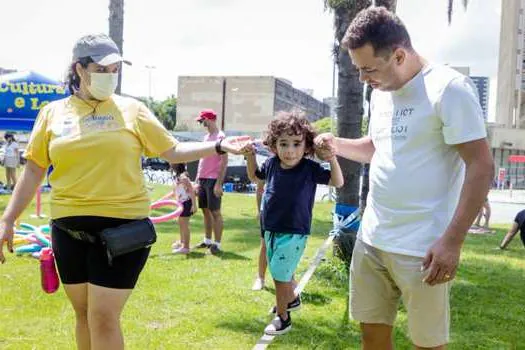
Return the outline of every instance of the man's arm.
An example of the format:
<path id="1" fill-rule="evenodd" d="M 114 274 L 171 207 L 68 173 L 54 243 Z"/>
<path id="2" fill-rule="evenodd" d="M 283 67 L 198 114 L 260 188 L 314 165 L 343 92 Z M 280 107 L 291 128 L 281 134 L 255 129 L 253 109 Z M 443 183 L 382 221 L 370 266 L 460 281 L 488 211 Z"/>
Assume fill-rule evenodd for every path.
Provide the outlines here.
<path id="1" fill-rule="evenodd" d="M 506 249 L 506 248 L 518 231 L 519 230 L 519 226 L 518 223 L 514 222 L 511 228 L 507 233 L 502 241 L 500 245 L 500 249 Z"/>
<path id="2" fill-rule="evenodd" d="M 484 137 L 483 139 L 472 141 L 456 145 L 459 154 L 465 163 L 466 167 L 466 175 L 456 210 L 450 223 L 442 237 L 434 243 L 427 253 L 423 263 L 423 268 L 430 268 L 425 281 L 431 285 L 438 283 L 442 283 L 454 278 L 459 261 L 460 251 L 468 230 L 476 217 L 488 194 L 494 175 L 494 165 L 487 141 Z"/>
<path id="3" fill-rule="evenodd" d="M 370 136 L 366 136 L 358 139 L 350 139 L 335 137 L 329 133 L 324 133 L 316 137 L 315 142 L 316 146 L 320 149 L 326 148 L 327 149 L 334 148 L 337 155 L 347 159 L 362 163 L 370 163 L 370 162 L 375 151 L 375 147 Z"/>
<path id="4" fill-rule="evenodd" d="M 483 205 L 488 194 L 494 175 L 494 165 L 492 156 L 488 145 L 486 139 L 482 139 L 457 145 L 458 151 L 466 166 L 466 174 L 459 201 L 454 215 L 444 235 L 446 239 L 455 244 L 461 246 L 470 227 Z"/>

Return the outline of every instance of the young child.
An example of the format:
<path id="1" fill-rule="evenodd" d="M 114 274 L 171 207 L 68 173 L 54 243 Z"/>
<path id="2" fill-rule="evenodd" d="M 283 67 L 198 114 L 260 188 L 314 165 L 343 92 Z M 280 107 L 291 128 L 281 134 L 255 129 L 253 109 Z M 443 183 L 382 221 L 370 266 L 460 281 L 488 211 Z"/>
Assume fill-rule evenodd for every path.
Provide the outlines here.
<path id="1" fill-rule="evenodd" d="M 262 166 L 258 169 L 253 151 L 253 144 L 246 147 L 248 176 L 253 182 L 264 180 L 266 184 L 262 205 L 261 222 L 267 253 L 268 266 L 275 283 L 276 297 L 276 318 L 264 329 L 267 335 L 277 335 L 287 333 L 291 328 L 291 320 L 290 311 L 299 309 L 301 304 L 300 296 L 294 294 L 295 283 L 293 276 L 304 250 L 311 226 L 312 212 L 317 184 L 328 184 L 340 188 L 344 182 L 341 169 L 335 156 L 330 159 L 331 171 L 325 169 L 318 163 L 305 157 L 314 154 L 314 142 L 315 132 L 307 119 L 297 112 L 281 112 L 269 124 L 264 144 L 268 146 L 275 155 L 266 160 Z"/>
<path id="2" fill-rule="evenodd" d="M 172 164 L 172 170 L 174 174 L 174 183 L 173 194 L 176 200 L 182 204 L 183 210 L 178 219 L 180 230 L 180 242 L 175 242 L 172 246 L 172 254 L 189 254 L 190 235 L 189 218 L 197 211 L 195 193 L 184 163 Z"/>

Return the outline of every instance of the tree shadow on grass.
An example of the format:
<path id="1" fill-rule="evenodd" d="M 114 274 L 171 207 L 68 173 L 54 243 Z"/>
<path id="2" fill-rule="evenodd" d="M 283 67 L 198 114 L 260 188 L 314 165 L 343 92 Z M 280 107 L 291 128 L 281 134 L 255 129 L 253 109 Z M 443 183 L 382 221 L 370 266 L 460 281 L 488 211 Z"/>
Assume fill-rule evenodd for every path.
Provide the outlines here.
<path id="1" fill-rule="evenodd" d="M 252 260 L 252 259 L 242 255 L 227 251 L 221 251 L 217 253 L 214 255 L 222 260 Z"/>

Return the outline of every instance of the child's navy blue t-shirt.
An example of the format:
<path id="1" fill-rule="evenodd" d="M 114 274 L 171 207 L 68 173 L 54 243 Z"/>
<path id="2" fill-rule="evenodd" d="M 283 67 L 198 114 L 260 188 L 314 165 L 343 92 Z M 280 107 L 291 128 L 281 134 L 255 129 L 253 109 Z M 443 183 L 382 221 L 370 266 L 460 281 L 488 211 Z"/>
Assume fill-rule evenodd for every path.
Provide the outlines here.
<path id="1" fill-rule="evenodd" d="M 263 197 L 261 216 L 262 231 L 299 234 L 305 235 L 310 234 L 312 212 L 317 184 L 328 184 L 331 176 L 330 170 L 325 169 L 317 162 L 304 158 L 294 168 L 286 169 L 281 168 L 279 157 L 273 156 L 266 160 L 256 172 L 256 176 L 267 183 Z"/>

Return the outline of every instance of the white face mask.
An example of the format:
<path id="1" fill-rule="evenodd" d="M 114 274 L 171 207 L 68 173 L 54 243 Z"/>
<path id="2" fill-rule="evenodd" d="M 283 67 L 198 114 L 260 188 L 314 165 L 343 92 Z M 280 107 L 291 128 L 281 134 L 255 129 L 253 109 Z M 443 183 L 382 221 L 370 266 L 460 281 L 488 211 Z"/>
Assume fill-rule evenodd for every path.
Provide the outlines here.
<path id="1" fill-rule="evenodd" d="M 107 100 L 114 92 L 118 84 L 118 73 L 102 73 L 90 72 L 90 84 L 87 88 L 91 95 L 96 99 L 102 101 Z"/>

